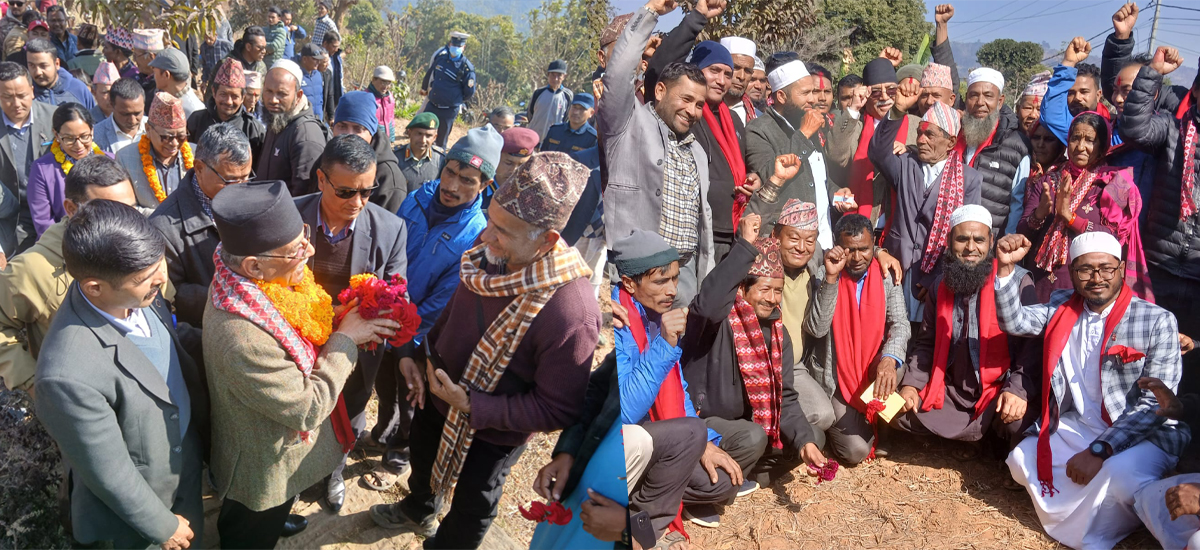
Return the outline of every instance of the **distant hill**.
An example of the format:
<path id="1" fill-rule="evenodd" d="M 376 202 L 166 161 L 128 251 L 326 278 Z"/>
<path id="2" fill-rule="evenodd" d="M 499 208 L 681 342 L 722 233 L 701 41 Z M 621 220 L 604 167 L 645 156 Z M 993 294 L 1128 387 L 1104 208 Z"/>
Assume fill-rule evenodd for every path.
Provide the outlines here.
<path id="1" fill-rule="evenodd" d="M 951 46 L 955 59 L 964 78 L 968 71 L 979 66 L 976 56 L 977 52 L 986 42 L 982 41 L 970 42 L 961 42 L 951 41 Z M 1197 69 L 1185 66 L 1178 69 L 1168 77 L 1174 85 L 1190 86 L 1197 74 Z M 1048 43 L 1043 41 L 1041 45 L 1047 57 L 1053 55 L 1054 57 L 1044 62 L 1046 66 L 1051 68 L 1061 60 L 1060 47 L 1053 47 Z M 1093 49 L 1093 53 L 1087 61 L 1099 66 L 1102 46 Z"/>
<path id="2" fill-rule="evenodd" d="M 453 0 L 456 9 L 469 13 L 480 15 L 486 17 L 499 16 L 510 16 L 518 32 L 528 32 L 528 22 L 525 16 L 532 10 L 538 8 L 543 0 Z M 392 9 L 399 11 L 408 5 L 416 3 L 420 0 L 393 0 Z"/>

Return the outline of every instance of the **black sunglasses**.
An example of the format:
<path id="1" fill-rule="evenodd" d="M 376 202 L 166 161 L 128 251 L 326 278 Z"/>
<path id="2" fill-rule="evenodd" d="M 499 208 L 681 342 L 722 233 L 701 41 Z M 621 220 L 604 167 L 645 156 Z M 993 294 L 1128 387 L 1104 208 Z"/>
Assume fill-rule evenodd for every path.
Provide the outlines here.
<path id="1" fill-rule="evenodd" d="M 378 187 L 378 185 L 365 189 L 339 187 L 331 185 L 334 191 L 334 194 L 337 198 L 345 200 L 350 199 L 357 195 L 365 199 L 369 198 Z"/>
<path id="2" fill-rule="evenodd" d="M 24 6 L 25 2 L 21 1 L 11 1 L 8 3 L 12 6 L 16 7 L 20 7 Z"/>

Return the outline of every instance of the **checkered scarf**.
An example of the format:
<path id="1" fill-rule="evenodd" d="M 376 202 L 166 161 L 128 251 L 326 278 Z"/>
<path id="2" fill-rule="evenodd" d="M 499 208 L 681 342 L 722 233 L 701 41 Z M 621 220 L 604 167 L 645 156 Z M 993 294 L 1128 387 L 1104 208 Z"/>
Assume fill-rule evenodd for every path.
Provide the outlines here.
<path id="1" fill-rule="evenodd" d="M 1194 164 L 1197 135 L 1197 129 L 1194 117 L 1185 117 L 1181 124 L 1181 134 L 1184 146 L 1183 157 L 1183 168 L 1181 186 L 1181 205 L 1180 220 L 1182 221 L 1193 215 L 1197 210 L 1194 192 L 1195 172 Z"/>
<path id="2" fill-rule="evenodd" d="M 769 352 L 759 320 L 752 305 L 739 295 L 727 318 L 732 330 L 737 362 L 753 413 L 753 421 L 762 427 L 772 448 L 782 449 L 779 425 L 782 396 L 782 352 L 783 326 L 781 318 L 772 322 L 770 348 Z"/>
<path id="3" fill-rule="evenodd" d="M 951 225 L 950 219 L 953 212 L 964 203 L 964 165 L 962 154 L 956 150 L 951 152 L 941 178 L 933 221 L 921 263 L 921 270 L 926 273 L 930 273 L 937 264 L 946 247 Z"/>
<path id="4" fill-rule="evenodd" d="M 1035 258 L 1035 264 L 1041 269 L 1050 272 L 1068 263 L 1070 239 L 1066 223 L 1055 214 L 1055 220 L 1049 229 Z M 1051 200 L 1057 202 L 1057 184 L 1068 171 L 1074 175 L 1070 202 L 1070 209 L 1073 213 L 1079 208 L 1097 178 L 1097 170 L 1084 170 L 1079 173 L 1072 169 L 1074 165 L 1068 164 L 1062 170 L 1050 176 Z"/>
<path id="5" fill-rule="evenodd" d="M 476 346 L 458 383 L 468 391 L 493 392 L 518 346 L 535 318 L 559 288 L 578 278 L 587 279 L 593 274 L 576 249 L 559 240 L 551 252 L 521 271 L 498 275 L 488 274 L 481 266 L 485 256 L 485 245 L 479 245 L 463 253 L 460 268 L 460 278 L 466 289 L 482 297 L 515 297 L 491 324 Z M 460 474 L 475 433 L 466 414 L 452 407 L 447 416 L 433 469 L 432 487 L 435 494 L 442 495 L 447 499 Z"/>

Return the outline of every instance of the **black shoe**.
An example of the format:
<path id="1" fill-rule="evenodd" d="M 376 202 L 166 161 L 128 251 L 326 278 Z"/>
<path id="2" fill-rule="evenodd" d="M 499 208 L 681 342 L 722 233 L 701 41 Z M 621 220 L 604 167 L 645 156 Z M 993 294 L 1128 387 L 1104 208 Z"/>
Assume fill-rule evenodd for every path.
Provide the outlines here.
<path id="1" fill-rule="evenodd" d="M 330 507 L 334 513 L 339 513 L 344 504 L 346 488 L 341 473 L 332 475 L 328 483 L 328 487 L 327 500 Z"/>
<path id="2" fill-rule="evenodd" d="M 295 514 L 289 514 L 282 530 L 281 537 L 290 537 L 300 533 L 305 530 L 308 525 L 308 520 L 303 516 Z"/>

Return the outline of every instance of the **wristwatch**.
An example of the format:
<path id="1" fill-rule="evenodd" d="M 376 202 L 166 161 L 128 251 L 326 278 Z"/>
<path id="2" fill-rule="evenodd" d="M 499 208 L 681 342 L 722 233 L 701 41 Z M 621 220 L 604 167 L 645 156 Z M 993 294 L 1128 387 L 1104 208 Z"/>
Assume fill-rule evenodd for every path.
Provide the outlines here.
<path id="1" fill-rule="evenodd" d="M 1112 452 L 1109 446 L 1105 443 L 1097 441 L 1091 444 L 1089 451 L 1095 456 L 1104 459 L 1111 458 Z"/>

